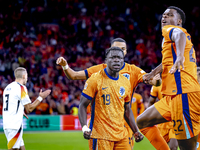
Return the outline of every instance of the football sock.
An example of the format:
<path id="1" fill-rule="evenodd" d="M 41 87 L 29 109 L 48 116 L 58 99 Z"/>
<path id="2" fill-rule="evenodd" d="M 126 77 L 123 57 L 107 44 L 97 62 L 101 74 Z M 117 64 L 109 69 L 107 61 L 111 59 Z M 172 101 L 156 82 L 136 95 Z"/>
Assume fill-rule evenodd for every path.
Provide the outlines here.
<path id="1" fill-rule="evenodd" d="M 141 132 L 150 142 L 157 150 L 170 150 L 170 147 L 169 149 L 168 145 L 164 139 L 161 135 L 157 127 L 155 126 L 151 126 L 153 127 L 147 127 L 139 130 L 141 131 Z"/>

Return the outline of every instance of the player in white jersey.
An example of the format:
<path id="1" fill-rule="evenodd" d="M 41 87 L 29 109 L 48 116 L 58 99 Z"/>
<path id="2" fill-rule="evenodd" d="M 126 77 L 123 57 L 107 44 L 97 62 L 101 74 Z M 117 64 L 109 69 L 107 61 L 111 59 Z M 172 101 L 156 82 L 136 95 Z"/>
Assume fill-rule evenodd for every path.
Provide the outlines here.
<path id="1" fill-rule="evenodd" d="M 3 93 L 3 107 L 2 111 L 3 117 L 3 126 L 4 132 L 6 136 L 8 144 L 7 143 L 8 149 L 18 149 L 25 150 L 24 142 L 23 141 L 22 137 L 23 131 L 22 127 L 24 108 L 25 108 L 27 112 L 28 113 L 32 112 L 40 103 L 40 102 L 50 94 L 51 90 L 47 90 L 43 92 L 40 90 L 39 96 L 32 104 L 30 99 L 31 98 L 29 98 L 26 86 L 25 86 L 27 82 L 28 76 L 26 69 L 22 67 L 19 67 L 15 69 L 14 73 L 15 77 L 15 81 L 6 86 Z"/>

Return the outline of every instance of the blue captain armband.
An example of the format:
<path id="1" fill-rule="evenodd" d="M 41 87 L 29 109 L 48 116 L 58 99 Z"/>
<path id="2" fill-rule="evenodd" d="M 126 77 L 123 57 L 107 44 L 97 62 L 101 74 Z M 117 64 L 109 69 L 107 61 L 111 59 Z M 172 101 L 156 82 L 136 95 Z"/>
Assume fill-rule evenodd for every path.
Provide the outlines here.
<path id="1" fill-rule="evenodd" d="M 82 95 L 87 98 L 87 99 L 92 100 L 93 98 L 82 92 L 82 94 L 80 95 Z"/>

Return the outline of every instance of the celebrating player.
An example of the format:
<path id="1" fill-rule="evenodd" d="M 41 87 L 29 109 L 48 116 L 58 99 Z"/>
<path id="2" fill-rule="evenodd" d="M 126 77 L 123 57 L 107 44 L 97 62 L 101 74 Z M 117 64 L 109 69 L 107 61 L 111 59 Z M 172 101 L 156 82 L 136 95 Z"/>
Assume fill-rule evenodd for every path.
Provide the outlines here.
<path id="1" fill-rule="evenodd" d="M 164 12 L 161 20 L 163 40 L 162 45 L 162 63 L 156 68 L 152 72 L 145 76 L 145 80 L 147 80 L 156 74 L 162 72 L 162 94 L 166 96 L 150 107 L 141 114 L 137 119 L 137 123 L 140 130 L 149 140 L 153 146 L 157 149 L 163 149 L 161 150 L 169 149 L 168 145 L 160 135 L 158 130 L 155 125 L 161 123 L 169 121 L 173 121 L 173 126 L 176 138 L 178 141 L 179 146 L 181 150 L 195 150 L 196 148 L 197 138 L 200 131 L 200 87 L 197 81 L 197 75 L 195 50 L 194 50 L 190 35 L 187 32 L 182 26 L 185 21 L 185 14 L 179 7 L 170 6 Z"/>
<path id="2" fill-rule="evenodd" d="M 120 69 L 124 64 L 124 54 L 122 50 L 118 47 L 110 47 L 106 52 L 106 60 L 107 68 L 103 69 L 97 73 L 93 74 L 86 82 L 82 93 L 81 100 L 79 107 L 79 119 L 82 126 L 83 134 L 86 139 L 90 139 L 89 144 L 89 149 L 92 150 L 97 148 L 98 149 L 113 150 L 111 149 L 131 150 L 131 147 L 127 138 L 127 130 L 124 126 L 124 117 L 131 128 L 133 132 L 136 141 L 141 141 L 143 138 L 142 134 L 139 132 L 135 123 L 133 114 L 129 103 L 131 99 L 130 94 L 131 86 L 129 80 L 121 74 L 119 74 Z M 88 129 L 87 125 L 87 107 L 89 103 L 92 103 L 92 111 L 90 124 Z"/>
<path id="3" fill-rule="evenodd" d="M 3 93 L 3 127 L 8 143 L 7 145 L 8 149 L 18 149 L 25 150 L 24 142 L 22 138 L 23 130 L 23 124 L 22 126 L 23 118 L 24 108 L 26 109 L 27 113 L 29 113 L 33 111 L 40 103 L 40 102 L 50 94 L 51 90 L 47 90 L 43 92 L 40 90 L 39 96 L 32 104 L 28 95 L 26 86 L 25 86 L 27 82 L 28 76 L 26 69 L 22 67 L 19 67 L 15 69 L 14 73 L 15 77 L 15 81 L 6 86 Z"/>
<path id="4" fill-rule="evenodd" d="M 76 80 L 84 80 L 90 77 L 92 74 L 97 72 L 105 68 L 106 68 L 107 65 L 105 64 L 101 64 L 93 66 L 85 70 L 77 71 L 72 70 L 68 65 L 66 60 L 62 57 L 59 57 L 56 62 L 58 64 L 62 66 L 64 72 L 69 79 Z M 130 96 L 131 96 L 131 98 L 134 93 L 136 87 L 139 83 L 143 82 L 143 75 L 146 74 L 145 71 L 144 71 L 138 67 L 132 64 L 133 65 L 127 64 L 129 63 L 124 63 L 121 69 L 120 68 L 120 73 L 124 76 L 130 81 L 131 85 L 131 89 Z M 125 56 L 127 52 L 127 50 L 126 42 L 124 39 L 120 38 L 116 38 L 111 41 L 111 47 L 116 46 L 122 49 L 124 53 Z M 128 139 L 133 139 L 133 134 L 127 123 L 125 121 L 125 126 L 127 127 L 128 131 Z M 155 83 L 157 83 L 154 81 L 160 81 L 160 79 L 156 78 L 150 81 L 153 81 L 148 83 L 152 85 L 156 85 Z M 130 142 L 133 148 L 133 140 L 130 140 Z M 158 83 L 157 86 L 158 85 L 162 82 L 158 82 Z"/>

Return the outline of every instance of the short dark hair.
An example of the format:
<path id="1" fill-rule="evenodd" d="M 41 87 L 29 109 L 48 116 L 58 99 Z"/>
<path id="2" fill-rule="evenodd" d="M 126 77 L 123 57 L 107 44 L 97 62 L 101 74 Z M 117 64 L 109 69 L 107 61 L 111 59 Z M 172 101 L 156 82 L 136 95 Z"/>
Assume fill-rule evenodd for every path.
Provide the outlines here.
<path id="1" fill-rule="evenodd" d="M 197 72 L 200 71 L 200 67 L 197 67 Z"/>
<path id="2" fill-rule="evenodd" d="M 183 10 L 175 6 L 170 6 L 166 9 L 175 9 L 177 12 L 181 17 L 182 21 L 182 26 L 184 24 L 186 20 L 186 16 Z"/>
<path id="3" fill-rule="evenodd" d="M 116 38 L 111 41 L 111 45 L 115 42 L 122 42 L 126 43 L 126 41 L 124 39 L 120 38 Z"/>
<path id="4" fill-rule="evenodd" d="M 122 49 L 118 47 L 114 46 L 112 47 L 111 47 L 107 49 L 106 50 L 105 56 L 107 57 L 107 56 L 111 50 L 116 51 L 117 50 L 122 52 L 124 57 L 124 53 Z"/>

